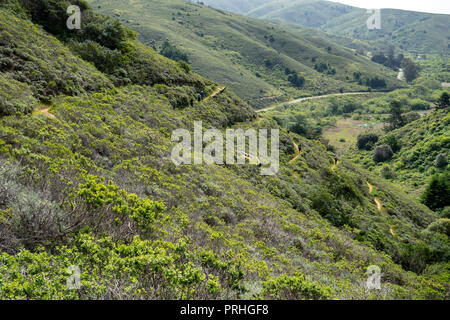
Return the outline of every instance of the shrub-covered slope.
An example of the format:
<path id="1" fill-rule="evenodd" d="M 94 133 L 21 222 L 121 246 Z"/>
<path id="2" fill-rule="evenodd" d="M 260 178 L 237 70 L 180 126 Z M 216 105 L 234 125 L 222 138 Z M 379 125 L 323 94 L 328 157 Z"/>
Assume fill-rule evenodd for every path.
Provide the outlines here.
<path id="1" fill-rule="evenodd" d="M 210 94 L 218 86 L 145 48 L 154 57 L 153 64 L 142 64 L 164 80 L 173 69 L 178 78 L 194 80 L 180 83 L 173 81 L 145 84 L 131 78 L 129 84 L 115 82 L 114 87 L 94 92 L 81 92 L 76 96 L 61 94 L 52 98 L 45 111 L 0 116 L 0 297 L 11 299 L 91 299 L 99 298 L 152 299 L 294 298 L 301 299 L 352 298 L 445 298 L 447 294 L 446 264 L 448 251 L 448 238 L 439 228 L 425 229 L 438 218 L 435 214 L 386 182 L 344 161 L 333 168 L 330 155 L 321 143 L 283 132 L 281 136 L 281 170 L 276 176 L 261 176 L 259 167 L 252 165 L 175 166 L 170 159 L 172 147 L 171 131 L 178 128 L 192 129 L 194 121 L 202 120 L 204 128 L 276 128 L 276 121 L 257 117 L 250 107 L 228 90 L 222 94 L 200 102 L 191 100 L 201 89 Z M 377 264 L 383 271 L 382 291 L 365 291 L 366 268 Z M 81 273 L 81 288 L 71 291 L 66 282 L 78 267 Z M 22 81 L 7 81 L 12 74 L 1 72 L 11 90 L 21 90 Z M 23 97 L 14 96 L 18 103 L 28 106 L 31 92 Z M 294 142 L 303 146 L 302 154 L 295 160 Z M 132 60 L 123 66 L 134 71 L 136 60 Z M 40 51 L 30 50 L 31 59 L 38 59 Z M 1 14 L 12 20 L 12 13 L 0 8 Z M 36 40 L 39 46 L 50 51 L 45 41 Z M 378 209 L 373 196 L 382 201 L 384 208 Z M 33 26 L 41 36 L 46 34 L 37 26 Z M 68 60 L 77 59 L 67 50 Z M 98 75 L 99 71 L 93 70 L 88 76 Z M 368 182 L 375 188 L 370 192 Z"/>

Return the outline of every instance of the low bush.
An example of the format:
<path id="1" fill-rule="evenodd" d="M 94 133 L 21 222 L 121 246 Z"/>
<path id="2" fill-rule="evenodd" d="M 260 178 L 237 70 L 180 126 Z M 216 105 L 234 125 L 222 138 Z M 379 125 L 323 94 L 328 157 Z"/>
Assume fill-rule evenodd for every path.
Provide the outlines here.
<path id="1" fill-rule="evenodd" d="M 393 156 L 393 152 L 390 146 L 388 145 L 382 145 L 375 148 L 373 156 L 373 160 L 376 162 L 384 162 L 390 160 Z"/>
<path id="2" fill-rule="evenodd" d="M 262 297 L 265 299 L 284 300 L 312 300 L 329 299 L 331 296 L 331 288 L 322 288 L 316 283 L 307 281 L 301 273 L 296 273 L 292 276 L 283 275 L 275 279 L 270 280 L 263 283 Z"/>
<path id="3" fill-rule="evenodd" d="M 435 160 L 435 166 L 438 168 L 445 168 L 448 164 L 447 155 L 444 153 L 442 153 L 438 155 Z"/>

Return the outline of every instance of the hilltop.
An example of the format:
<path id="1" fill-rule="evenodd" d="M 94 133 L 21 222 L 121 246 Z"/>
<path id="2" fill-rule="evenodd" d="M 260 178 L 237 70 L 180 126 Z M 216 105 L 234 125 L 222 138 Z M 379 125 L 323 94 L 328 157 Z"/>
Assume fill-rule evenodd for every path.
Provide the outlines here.
<path id="1" fill-rule="evenodd" d="M 141 41 L 174 59 L 182 58 L 192 64 L 195 71 L 221 84 L 225 85 L 254 107 L 259 108 L 294 97 L 323 94 L 335 92 L 365 91 L 369 88 L 387 90 L 405 85 L 397 80 L 394 72 L 371 61 L 367 57 L 324 38 L 282 26 L 179 0 L 158 0 L 149 2 L 142 0 L 117 2 L 105 0 L 90 0 L 96 11 L 115 17 L 137 32 Z M 373 79 L 385 80 L 379 86 L 371 84 Z M 361 78 L 355 79 L 354 73 L 361 72 Z"/>
<path id="2" fill-rule="evenodd" d="M 255 165 L 231 165 L 175 166 L 171 159 L 171 131 L 181 128 L 192 130 L 194 121 L 202 121 L 204 128 L 215 128 L 223 132 L 228 128 L 280 128 L 271 117 L 258 117 L 252 108 L 229 89 L 201 102 L 196 99 L 202 90 L 208 97 L 221 86 L 193 72 L 188 64 L 167 59 L 137 41 L 134 32 L 113 19 L 93 13 L 82 0 L 76 2 L 85 8 L 82 30 L 69 32 L 53 18 L 63 17 L 69 2 L 9 0 L 0 5 L 0 86 L 0 291 L 1 299 L 237 299 L 241 298 L 294 299 L 443 299 L 448 297 L 448 237 L 438 228 L 428 228 L 439 219 L 437 215 L 388 182 L 346 161 L 333 165 L 331 154 L 322 143 L 282 130 L 280 136 L 280 172 L 273 176 L 262 176 Z M 365 290 L 366 269 L 377 264 L 383 271 L 382 291 Z M 71 271 L 77 268 L 81 271 L 81 288 L 70 290 L 66 284 Z M 43 5 L 46 10 L 34 11 L 32 5 Z M 59 74 L 67 69 L 72 78 Z M 297 145 L 302 145 L 301 156 L 297 155 Z M 111 36 L 110 26 L 120 33 Z M 116 64 L 105 65 L 114 56 Z"/>
<path id="3" fill-rule="evenodd" d="M 263 19 L 272 19 L 281 20 L 305 26 L 317 28 L 332 34 L 351 37 L 366 40 L 375 40 L 390 43 L 403 50 L 418 54 L 426 53 L 449 54 L 449 33 L 450 15 L 425 13 L 391 9 L 381 9 L 381 30 L 368 30 L 366 22 L 371 14 L 365 9 L 358 8 L 334 2 L 318 0 L 299 0 L 295 1 L 285 0 L 269 0 L 261 1 L 257 0 L 239 1 L 231 1 L 232 7 L 229 1 L 219 0 L 204 0 L 205 3 L 215 7 L 233 11 L 252 17 Z"/>

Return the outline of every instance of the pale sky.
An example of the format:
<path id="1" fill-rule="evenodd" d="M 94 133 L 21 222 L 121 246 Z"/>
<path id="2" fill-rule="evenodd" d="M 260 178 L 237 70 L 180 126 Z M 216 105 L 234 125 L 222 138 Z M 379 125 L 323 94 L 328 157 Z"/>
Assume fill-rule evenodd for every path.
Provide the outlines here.
<path id="1" fill-rule="evenodd" d="M 450 14 L 450 0 L 329 0 L 331 1 L 338 2 L 362 8 L 378 9 L 379 8 L 391 8 L 425 12 L 436 13 L 441 13 Z"/>

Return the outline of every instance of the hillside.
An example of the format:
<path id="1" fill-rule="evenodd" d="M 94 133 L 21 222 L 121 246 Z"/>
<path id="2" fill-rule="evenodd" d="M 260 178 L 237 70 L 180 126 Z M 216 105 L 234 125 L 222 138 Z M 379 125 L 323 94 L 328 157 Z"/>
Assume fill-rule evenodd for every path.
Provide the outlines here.
<path id="1" fill-rule="evenodd" d="M 206 3 L 218 8 L 226 9 L 260 19 L 275 19 L 295 23 L 303 26 L 314 27 L 333 34 L 367 40 L 376 40 L 390 43 L 401 49 L 418 54 L 423 53 L 448 54 L 450 34 L 449 35 L 450 16 L 391 9 L 382 9 L 381 14 L 381 30 L 369 30 L 365 24 L 370 15 L 367 10 L 349 6 L 334 2 L 318 0 L 282 1 L 278 0 L 254 1 L 245 1 L 246 5 L 240 6 L 236 3 L 232 6 L 228 6 L 228 1 L 220 0 L 205 0 Z"/>
<path id="2" fill-rule="evenodd" d="M 199 5 L 177 0 L 164 1 L 158 0 L 149 2 L 144 0 L 130 1 L 90 0 L 91 5 L 98 11 L 115 17 L 138 32 L 140 40 L 160 51 L 167 40 L 174 47 L 184 53 L 196 72 L 230 88 L 251 105 L 258 108 L 293 97 L 312 95 L 343 91 L 364 91 L 368 89 L 367 82 L 374 78 L 385 79 L 387 84 L 372 89 L 389 89 L 404 85 L 396 80 L 393 72 L 372 62 L 368 58 L 329 40 L 272 24 Z M 362 72 L 360 81 L 354 79 L 354 72 Z"/>
<path id="3" fill-rule="evenodd" d="M 401 128 L 388 133 L 381 136 L 378 144 L 393 143 L 389 141 L 394 141 L 399 146 L 391 160 L 383 163 L 376 163 L 372 158 L 373 152 L 360 151 L 354 154 L 355 161 L 372 170 L 379 171 L 384 167 L 390 167 L 392 176 L 391 180 L 396 181 L 407 186 L 411 193 L 419 198 L 423 192 L 431 176 L 440 172 L 445 171 L 445 168 L 437 168 L 436 163 L 437 156 L 443 154 L 447 159 L 450 149 L 450 117 L 444 109 L 439 111 L 434 111 L 427 115 Z"/>
<path id="4" fill-rule="evenodd" d="M 135 40 L 133 32 L 112 19 L 91 13 L 87 6 L 81 30 L 66 33 L 65 28 L 51 19 L 61 17 L 70 3 L 20 0 L 0 1 L 0 59 L 1 63 L 0 102 L 0 299 L 299 299 L 448 299 L 448 237 L 439 229 L 427 228 L 439 217 L 390 183 L 346 161 L 333 165 L 332 156 L 320 142 L 282 131 L 280 135 L 280 171 L 274 176 L 263 176 L 256 165 L 176 165 L 171 161 L 172 131 L 181 128 L 193 129 L 194 121 L 203 121 L 203 128 L 215 128 L 222 132 L 230 128 L 279 128 L 275 120 L 257 116 L 252 108 L 229 90 L 210 97 L 220 86 L 191 71 L 189 65 L 167 59 Z M 366 291 L 367 267 L 378 265 L 383 271 L 382 291 Z M 71 290 L 67 281 L 77 267 L 82 278 L 76 290 Z M 58 77 L 61 70 L 72 70 L 74 78 Z M 112 69 L 104 66 L 112 55 L 118 60 Z M 199 101 L 195 99 L 202 90 L 210 98 Z M 47 10 L 33 11 L 32 5 L 42 5 Z M 301 144 L 302 154 L 297 156 L 295 146 Z M 120 33 L 111 36 L 111 25 Z M 97 86 L 87 86 L 94 79 Z"/>

